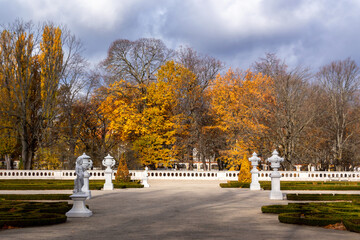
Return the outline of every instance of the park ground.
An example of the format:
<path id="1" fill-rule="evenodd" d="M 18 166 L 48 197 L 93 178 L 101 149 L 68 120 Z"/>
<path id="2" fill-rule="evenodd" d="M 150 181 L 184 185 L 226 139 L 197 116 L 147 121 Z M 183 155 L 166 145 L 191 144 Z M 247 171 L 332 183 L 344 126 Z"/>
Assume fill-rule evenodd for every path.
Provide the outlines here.
<path id="1" fill-rule="evenodd" d="M 250 191 L 249 189 L 219 188 L 220 181 L 179 181 L 153 180 L 149 182 L 152 187 L 141 189 L 120 189 L 112 191 L 92 191 L 93 198 L 86 202 L 93 212 L 93 216 L 88 218 L 68 218 L 67 222 L 62 224 L 47 226 L 5 230 L 0 231 L 0 240 L 15 239 L 75 239 L 79 240 L 98 239 L 149 239 L 244 239 L 262 239 L 266 240 L 277 239 L 307 239 L 346 240 L 360 239 L 360 234 L 351 232 L 314 227 L 279 223 L 277 214 L 261 214 L 261 205 L 285 204 L 289 201 L 269 200 L 269 191 Z M 0 194 L 5 193 L 44 193 L 44 191 L 0 191 Z M 70 189 L 57 191 L 51 190 L 46 193 L 71 193 Z M 291 193 L 295 191 L 283 191 Z"/>

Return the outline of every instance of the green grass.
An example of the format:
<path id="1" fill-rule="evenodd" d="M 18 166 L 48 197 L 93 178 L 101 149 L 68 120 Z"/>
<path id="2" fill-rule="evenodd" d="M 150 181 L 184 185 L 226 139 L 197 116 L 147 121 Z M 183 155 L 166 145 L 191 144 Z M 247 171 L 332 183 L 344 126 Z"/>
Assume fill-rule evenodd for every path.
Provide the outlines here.
<path id="1" fill-rule="evenodd" d="M 316 181 L 281 181 L 281 190 L 360 190 L 360 182 L 348 182 L 334 181 L 330 182 Z M 223 188 L 245 188 L 251 186 L 246 184 L 235 181 L 228 181 L 228 183 L 222 183 L 219 185 Z M 265 190 L 271 190 L 271 181 L 260 181 L 260 186 Z"/>
<path id="2" fill-rule="evenodd" d="M 0 190 L 70 190 L 74 188 L 74 181 L 72 180 L 27 180 L 18 179 L 14 180 L 0 180 Z M 114 188 L 141 188 L 144 186 L 137 182 L 122 183 L 118 183 L 114 181 Z M 100 190 L 103 186 L 105 182 L 104 180 L 89 180 L 89 190 Z"/>
<path id="3" fill-rule="evenodd" d="M 306 225 L 315 226 L 326 226 L 331 224 L 342 223 L 350 231 L 360 232 L 360 195 L 333 194 L 289 194 L 291 200 L 310 200 L 337 201 L 341 200 L 352 201 L 350 202 L 327 202 L 320 203 L 316 202 L 306 203 L 290 203 L 287 205 L 275 205 L 263 206 L 261 210 L 264 213 L 268 213 L 279 214 L 278 218 L 280 222 L 285 223 Z"/>
<path id="4" fill-rule="evenodd" d="M 0 229 L 4 229 L 18 227 L 40 226 L 45 225 L 56 224 L 65 222 L 67 218 L 64 214 L 71 209 L 71 205 L 66 202 L 33 202 L 11 201 L 0 201 Z"/>

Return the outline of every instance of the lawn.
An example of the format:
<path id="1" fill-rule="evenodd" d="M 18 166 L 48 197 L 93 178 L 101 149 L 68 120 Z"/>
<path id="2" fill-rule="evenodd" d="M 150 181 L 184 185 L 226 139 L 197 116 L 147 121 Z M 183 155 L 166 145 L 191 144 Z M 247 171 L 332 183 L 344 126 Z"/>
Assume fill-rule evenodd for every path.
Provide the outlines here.
<path id="1" fill-rule="evenodd" d="M 290 203 L 287 205 L 277 205 L 263 206 L 261 210 L 264 213 L 270 213 L 279 214 L 278 218 L 280 222 L 285 223 L 306 225 L 315 226 L 326 226 L 343 225 L 348 231 L 360 232 L 360 195 L 333 194 L 289 194 L 287 198 L 292 200 L 321 201 L 335 201 L 333 202 L 321 202 L 299 203 Z"/>
<path id="2" fill-rule="evenodd" d="M 320 181 L 281 181 L 281 190 L 360 190 L 360 182 L 352 182 L 332 181 L 326 181 L 328 182 Z M 222 183 L 219 185 L 223 188 L 250 188 L 250 183 L 243 183 L 235 181 L 229 181 L 226 183 Z M 271 181 L 260 181 L 260 185 L 262 189 L 267 190 L 271 190 Z"/>
<path id="3" fill-rule="evenodd" d="M 16 180 L 0 180 L 0 190 L 70 190 L 74 188 L 74 180 L 26 180 L 18 179 Z M 115 188 L 141 188 L 144 186 L 137 182 L 132 182 L 126 183 L 118 182 L 113 182 Z M 89 180 L 89 190 L 100 190 L 103 186 L 105 182 L 104 180 Z"/>

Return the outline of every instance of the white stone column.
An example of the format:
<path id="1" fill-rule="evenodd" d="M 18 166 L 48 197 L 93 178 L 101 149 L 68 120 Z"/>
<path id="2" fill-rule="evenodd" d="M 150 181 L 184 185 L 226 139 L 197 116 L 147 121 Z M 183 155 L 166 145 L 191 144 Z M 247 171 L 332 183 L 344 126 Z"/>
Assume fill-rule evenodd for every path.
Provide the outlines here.
<path id="1" fill-rule="evenodd" d="M 271 164 L 271 166 L 273 170 L 273 172 L 271 172 L 271 186 L 270 199 L 277 200 L 283 200 L 283 195 L 280 189 L 280 181 L 281 175 L 278 171 L 279 166 L 280 168 L 280 163 L 284 161 L 284 159 L 278 156 L 278 153 L 275 149 L 273 153 L 272 152 L 272 157 L 268 158 L 268 160 Z"/>
<path id="2" fill-rule="evenodd" d="M 89 156 L 87 156 L 84 152 L 82 156 L 83 158 L 83 166 L 85 170 L 84 173 L 84 184 L 82 188 L 82 192 L 83 192 L 88 196 L 87 199 L 91 199 L 91 191 L 89 189 L 89 181 L 90 175 L 88 171 L 87 170 L 92 167 L 93 163 Z"/>
<path id="3" fill-rule="evenodd" d="M 150 186 L 148 183 L 148 168 L 146 165 L 145 170 L 142 174 L 142 183 L 144 186 L 144 188 L 149 188 Z"/>
<path id="4" fill-rule="evenodd" d="M 251 163 L 253 167 L 253 169 L 251 171 L 252 176 L 252 180 L 250 186 L 250 190 L 261 190 L 258 178 L 259 174 L 259 172 L 257 168 L 258 164 L 258 162 L 261 160 L 258 156 L 257 158 L 257 154 L 254 152 L 249 160 Z"/>
<path id="5" fill-rule="evenodd" d="M 112 190 L 114 189 L 112 181 L 112 177 L 113 173 L 112 167 L 115 165 L 115 161 L 113 157 L 108 154 L 108 156 L 106 156 L 102 162 L 103 166 L 105 166 L 106 167 L 105 172 L 105 183 L 103 189 L 104 190 Z"/>

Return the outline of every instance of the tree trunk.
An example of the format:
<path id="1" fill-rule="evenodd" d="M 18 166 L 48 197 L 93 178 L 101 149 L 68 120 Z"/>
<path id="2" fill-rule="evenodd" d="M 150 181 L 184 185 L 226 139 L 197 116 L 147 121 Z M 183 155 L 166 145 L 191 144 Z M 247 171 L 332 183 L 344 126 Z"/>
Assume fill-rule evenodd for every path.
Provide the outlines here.
<path id="1" fill-rule="evenodd" d="M 11 159 L 11 158 L 10 154 L 5 154 L 5 161 L 7 166 L 7 170 L 11 170 L 14 169 L 13 162 Z"/>

